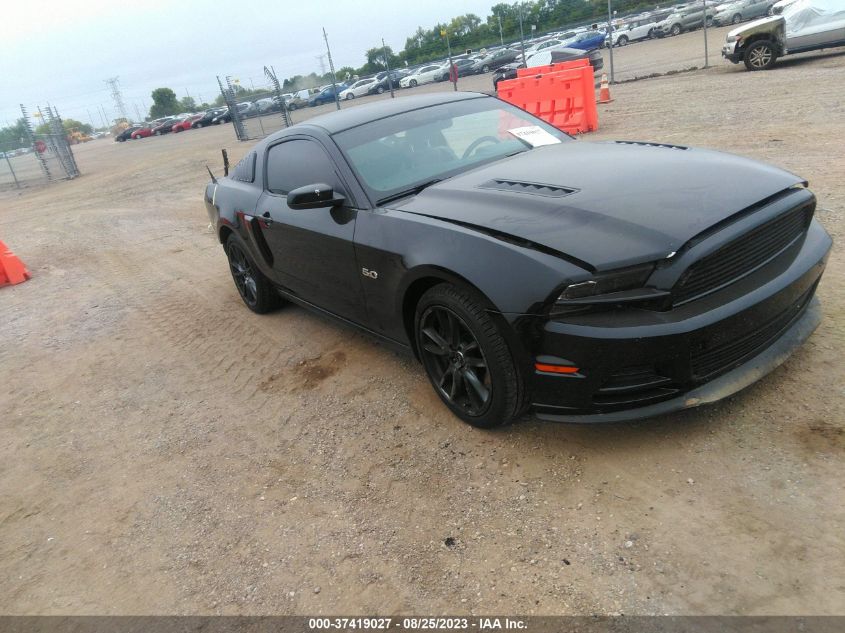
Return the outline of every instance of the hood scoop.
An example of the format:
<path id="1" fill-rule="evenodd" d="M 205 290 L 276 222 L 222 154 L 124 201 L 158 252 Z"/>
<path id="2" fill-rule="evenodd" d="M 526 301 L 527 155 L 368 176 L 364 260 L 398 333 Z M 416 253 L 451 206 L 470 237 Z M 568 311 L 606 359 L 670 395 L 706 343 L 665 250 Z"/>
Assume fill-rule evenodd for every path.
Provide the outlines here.
<path id="1" fill-rule="evenodd" d="M 648 147 L 655 147 L 680 150 L 686 150 L 690 148 L 684 146 L 669 144 L 649 142 L 633 141 L 622 141 L 618 140 L 614 143 L 625 145 L 634 145 Z"/>
<path id="2" fill-rule="evenodd" d="M 559 198 L 575 193 L 579 189 L 554 185 L 528 182 L 515 180 L 497 179 L 493 179 L 478 185 L 478 188 L 485 189 L 489 189 L 537 195 L 541 196 Z"/>

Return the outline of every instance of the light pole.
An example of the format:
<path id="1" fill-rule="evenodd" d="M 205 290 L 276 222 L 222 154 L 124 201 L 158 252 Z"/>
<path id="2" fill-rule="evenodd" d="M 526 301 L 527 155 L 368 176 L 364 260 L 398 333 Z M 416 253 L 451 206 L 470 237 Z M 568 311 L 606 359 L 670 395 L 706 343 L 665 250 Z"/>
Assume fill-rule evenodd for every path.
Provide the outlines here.
<path id="1" fill-rule="evenodd" d="M 704 43 L 705 61 L 704 68 L 708 68 L 709 57 L 708 50 L 707 27 L 707 7 L 706 0 L 702 0 L 703 12 L 703 25 Z"/>
<path id="2" fill-rule="evenodd" d="M 520 2 L 517 6 L 518 8 L 518 15 L 520 31 L 520 40 L 523 63 L 527 68 L 526 54 L 525 56 L 524 33 L 523 29 L 522 6 Z"/>
<path id="3" fill-rule="evenodd" d="M 450 43 L 448 33 L 448 28 L 441 30 L 441 36 L 445 36 L 447 45 L 448 56 L 449 64 L 449 71 L 450 81 L 452 81 L 454 91 L 457 91 L 457 71 L 453 63 Z M 454 79 L 453 81 L 452 76 L 453 70 L 455 73 Z"/>
<path id="4" fill-rule="evenodd" d="M 390 92 L 391 98 L 395 98 L 394 93 L 393 82 L 390 69 L 388 55 L 385 43 L 382 37 L 383 52 L 385 63 L 387 75 L 387 79 Z"/>
<path id="5" fill-rule="evenodd" d="M 611 4 L 612 0 L 608 0 L 608 21 L 607 36 L 610 42 L 609 48 L 610 70 L 610 84 L 614 83 L 614 73 L 613 50 L 613 39 L 612 8 Z"/>
<path id="6" fill-rule="evenodd" d="M 497 13 L 497 17 L 498 25 L 500 33 L 500 43 L 502 47 L 503 45 L 504 47 L 502 26 L 501 18 Z"/>
<path id="7" fill-rule="evenodd" d="M 327 49 L 327 53 L 332 79 L 332 85 L 336 107 L 337 111 L 341 109 L 339 96 L 336 83 L 337 84 L 336 80 L 335 71 L 325 28 L 323 26 L 323 34 Z"/>

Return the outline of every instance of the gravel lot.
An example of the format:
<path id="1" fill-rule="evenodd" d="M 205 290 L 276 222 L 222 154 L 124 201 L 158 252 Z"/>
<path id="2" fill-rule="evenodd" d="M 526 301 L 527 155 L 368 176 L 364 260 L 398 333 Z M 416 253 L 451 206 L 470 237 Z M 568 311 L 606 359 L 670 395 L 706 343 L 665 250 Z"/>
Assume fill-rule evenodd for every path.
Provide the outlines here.
<path id="1" fill-rule="evenodd" d="M 0 289 L 0 561 L 0 612 L 9 614 L 404 613 L 844 614 L 845 608 L 845 512 L 842 475 L 845 455 L 844 258 L 836 247 L 819 291 L 826 317 L 816 334 L 789 362 L 755 386 L 719 405 L 635 424 L 583 428 L 526 421 L 501 431 L 484 432 L 461 425 L 439 402 L 418 365 L 363 336 L 293 306 L 263 318 L 247 311 L 240 302 L 201 203 L 206 163 L 219 170 L 219 148 L 228 147 L 235 160 L 247 151 L 228 126 L 122 144 L 98 141 L 74 147 L 83 177 L 51 187 L 0 193 L 0 237 L 27 263 L 34 276 L 25 284 Z M 845 102 L 845 55 L 840 51 L 787 60 L 771 72 L 751 74 L 712 58 L 713 69 L 613 86 L 614 102 L 600 109 L 600 131 L 583 140 L 621 138 L 685 143 L 734 152 L 773 163 L 806 176 L 819 198 L 818 216 L 840 244 L 845 230 Z M 667 58 L 693 65 L 697 33 L 621 49 L 618 67 L 639 75 L 666 69 Z M 460 80 L 463 89 L 489 89 L 489 76 Z M 331 106 L 295 113 L 297 121 Z"/>

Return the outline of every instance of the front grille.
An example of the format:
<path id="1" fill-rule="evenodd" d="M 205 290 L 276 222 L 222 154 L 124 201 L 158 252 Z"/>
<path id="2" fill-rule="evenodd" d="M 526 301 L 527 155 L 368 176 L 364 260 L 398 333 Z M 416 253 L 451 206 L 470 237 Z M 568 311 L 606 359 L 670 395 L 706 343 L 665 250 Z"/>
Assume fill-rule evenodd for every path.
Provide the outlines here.
<path id="1" fill-rule="evenodd" d="M 679 305 L 711 293 L 739 280 L 766 264 L 791 245 L 804 234 L 812 217 L 812 206 L 804 206 L 787 212 L 753 229 L 690 266 L 675 287 L 673 293 L 674 305 Z"/>
<path id="2" fill-rule="evenodd" d="M 815 289 L 815 284 L 797 302 L 765 324 L 748 333 L 706 349 L 692 350 L 691 363 L 693 378 L 697 380 L 708 380 L 735 367 L 761 352 L 776 340 L 781 333 L 799 316 L 808 303 Z"/>
<path id="3" fill-rule="evenodd" d="M 658 374 L 652 366 L 630 366 L 616 372 L 609 377 L 596 392 L 593 397 L 593 403 L 598 406 L 605 407 L 631 407 L 642 406 L 666 399 L 677 393 L 679 389 L 670 378 Z"/>

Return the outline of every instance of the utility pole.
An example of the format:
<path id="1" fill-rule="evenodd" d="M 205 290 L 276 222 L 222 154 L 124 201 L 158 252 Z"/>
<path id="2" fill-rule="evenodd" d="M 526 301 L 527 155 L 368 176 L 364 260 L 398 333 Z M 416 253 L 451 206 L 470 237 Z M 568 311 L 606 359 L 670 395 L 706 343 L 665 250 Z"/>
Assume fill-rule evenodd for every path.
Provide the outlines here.
<path id="1" fill-rule="evenodd" d="M 501 18 L 497 13 L 497 16 L 498 24 L 500 35 L 500 42 L 501 46 L 504 46 L 502 25 Z"/>
<path id="2" fill-rule="evenodd" d="M 108 127 L 105 116 L 104 110 L 102 106 L 103 105 L 98 105 L 98 110 L 101 117 L 101 119 L 104 128 L 108 129 Z"/>
<path id="3" fill-rule="evenodd" d="M 327 49 L 327 54 L 332 80 L 332 87 L 337 110 L 341 110 L 339 95 L 337 88 L 336 76 L 326 31 L 323 26 L 323 35 Z"/>
<path id="4" fill-rule="evenodd" d="M 610 83 L 614 84 L 614 73 L 613 50 L 613 36 L 612 13 L 612 8 L 611 4 L 612 0 L 608 0 L 608 20 L 607 37 L 609 37 L 610 44 L 609 49 L 610 71 Z"/>

